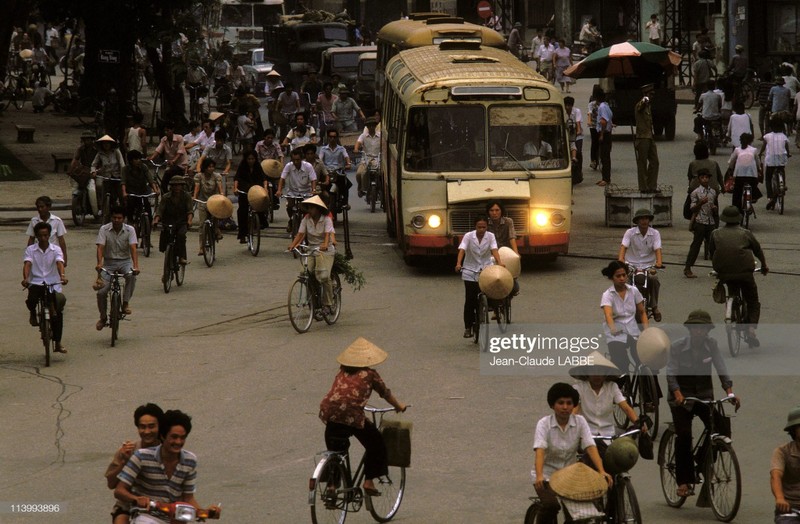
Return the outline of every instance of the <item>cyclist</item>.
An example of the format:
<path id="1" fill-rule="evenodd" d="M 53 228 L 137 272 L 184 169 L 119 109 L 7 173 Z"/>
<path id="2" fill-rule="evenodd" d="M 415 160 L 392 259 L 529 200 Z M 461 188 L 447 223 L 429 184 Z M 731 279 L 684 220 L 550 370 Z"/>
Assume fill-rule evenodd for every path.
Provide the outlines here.
<path id="1" fill-rule="evenodd" d="M 201 170 L 194 176 L 194 183 L 193 198 L 207 201 L 212 196 L 216 194 L 223 194 L 223 180 L 221 175 L 214 173 L 216 165 L 214 160 L 206 158 L 201 165 Z M 205 252 L 204 248 L 205 238 L 205 228 L 201 226 L 206 220 L 208 211 L 205 203 L 198 203 L 198 215 L 200 227 L 199 230 L 199 249 L 198 256 L 203 256 Z M 220 240 L 224 237 L 219 229 L 218 223 L 214 220 L 216 240 Z"/>
<path id="2" fill-rule="evenodd" d="M 291 144 L 291 150 L 307 143 L 317 144 L 318 140 L 317 133 L 313 126 L 306 125 L 304 113 L 297 113 L 295 116 L 295 127 L 291 128 L 281 144 L 285 147 Z"/>
<path id="3" fill-rule="evenodd" d="M 239 114 L 236 120 L 236 126 L 238 133 L 238 137 L 234 139 L 242 145 L 241 149 L 245 150 L 252 149 L 254 146 L 255 128 L 256 126 L 254 113 L 245 109 L 240 106 Z"/>
<path id="4" fill-rule="evenodd" d="M 785 79 L 781 76 L 777 76 L 775 80 L 775 85 L 770 90 L 768 94 L 767 104 L 770 116 L 777 116 L 781 122 L 781 126 L 783 126 L 783 122 L 792 118 L 791 112 L 793 99 L 791 92 L 785 85 Z"/>
<path id="5" fill-rule="evenodd" d="M 316 187 L 317 181 L 316 174 L 312 165 L 303 160 L 303 151 L 299 149 L 291 151 L 291 162 L 287 163 L 281 174 L 276 193 L 276 197 L 280 197 L 284 191 L 284 186 L 286 187 L 287 199 L 286 211 L 290 220 L 286 230 L 291 233 L 291 219 L 295 207 L 299 202 L 299 196 L 316 192 Z"/>
<path id="6" fill-rule="evenodd" d="M 51 234 L 48 242 L 59 245 L 61 249 L 64 259 L 64 266 L 67 267 L 67 250 L 65 237 L 66 233 L 66 228 L 61 218 L 51 213 L 52 201 L 49 196 L 44 195 L 37 198 L 35 203 L 38 213 L 36 216 L 32 217 L 26 232 L 28 236 L 27 246 L 33 245 L 36 241 L 34 229 L 37 223 L 44 222 L 50 224 L 51 228 Z"/>
<path id="7" fill-rule="evenodd" d="M 314 271 L 315 277 L 322 287 L 322 303 L 323 309 L 329 309 L 333 304 L 333 289 L 329 276 L 334 263 L 335 245 L 333 221 L 328 212 L 328 208 L 318 195 L 316 195 L 301 202 L 301 208 L 307 212 L 300 222 L 298 232 L 288 247 L 290 251 L 305 241 L 309 247 L 318 247 L 320 251 L 308 260 L 310 270 Z"/>
<path id="8" fill-rule="evenodd" d="M 165 226 L 172 225 L 176 236 L 176 249 L 180 264 L 188 264 L 186 257 L 186 233 L 193 220 L 193 202 L 191 198 L 184 190 L 186 186 L 182 177 L 174 177 L 169 180 L 170 193 L 162 198 L 153 220 L 154 227 L 163 220 Z M 160 235 L 159 252 L 165 252 L 169 240 L 166 226 Z"/>
<path id="9" fill-rule="evenodd" d="M 135 451 L 142 448 L 157 447 L 161 442 L 159 436 L 159 421 L 163 416 L 163 411 L 158 405 L 150 403 L 137 407 L 134 413 L 134 421 L 140 439 L 135 442 L 126 440 L 116 452 L 112 461 L 107 468 L 105 475 L 109 489 L 115 489 L 119 481 L 117 477 L 122 471 L 124 466 L 128 462 Z M 117 500 L 112 510 L 112 524 L 128 524 L 130 520 L 130 505 Z"/>
<path id="10" fill-rule="evenodd" d="M 618 255 L 618 260 L 635 268 L 642 268 L 652 266 L 663 269 L 662 258 L 662 245 L 660 233 L 649 225 L 655 217 L 650 210 L 643 208 L 636 211 L 632 222 L 636 225 L 625 232 L 622 240 Z M 653 319 L 657 322 L 662 321 L 662 315 L 658 307 L 660 284 L 655 270 L 650 270 L 648 279 L 649 293 L 647 306 L 652 307 Z M 636 275 L 634 283 L 644 297 L 648 291 L 644 286 L 645 280 L 644 275 Z"/>
<path id="11" fill-rule="evenodd" d="M 364 460 L 365 480 L 362 487 L 367 496 L 380 496 L 381 494 L 375 487 L 373 479 L 388 474 L 388 458 L 385 444 L 382 435 L 374 423 L 365 416 L 363 409 L 374 390 L 399 412 L 404 412 L 408 406 L 398 400 L 386 385 L 377 371 L 371 368 L 381 363 L 388 357 L 387 353 L 364 338 L 360 337 L 337 357 L 337 361 L 341 366 L 329 391 L 321 401 L 319 416 L 325 425 L 325 438 L 327 450 L 345 452 L 349 449 L 349 438 L 354 435 L 365 448 Z"/>
<path id="12" fill-rule="evenodd" d="M 459 246 L 455 271 L 460 272 L 465 288 L 465 299 L 463 311 L 463 319 L 465 328 L 463 338 L 469 338 L 473 336 L 474 322 L 476 317 L 480 290 L 478 281 L 481 270 L 488 265 L 494 264 L 503 265 L 499 255 L 497 242 L 494 234 L 488 231 L 488 219 L 484 216 L 477 216 L 475 222 L 475 230 L 469 232 L 464 235 Z"/>
<path id="13" fill-rule="evenodd" d="M 695 107 L 695 111 L 701 113 L 694 119 L 694 132 L 696 133 L 698 141 L 705 141 L 704 131 L 707 130 L 710 135 L 714 126 L 721 126 L 722 96 L 714 91 L 714 82 L 708 82 L 705 86 L 705 91 L 701 94 Z"/>
<path id="14" fill-rule="evenodd" d="M 711 401 L 714 397 L 711 370 L 712 364 L 727 395 L 733 395 L 731 380 L 715 339 L 709 336 L 710 330 L 714 328 L 710 314 L 702 310 L 695 310 L 690 313 L 684 324 L 689 332 L 689 336 L 679 339 L 671 344 L 666 370 L 669 393 L 669 403 L 672 414 L 675 431 L 675 452 L 677 491 L 677 497 L 688 497 L 692 492 L 691 486 L 695 481 L 694 467 L 692 453 L 692 421 L 695 416 L 699 416 L 707 427 L 710 421 L 709 411 L 704 405 L 685 398 L 689 396 Z M 730 437 L 730 425 L 721 420 L 715 420 L 716 426 L 725 436 Z M 734 404 L 737 411 L 740 406 L 740 399 L 734 396 Z M 704 457 L 704 449 L 697 456 Z"/>
<path id="15" fill-rule="evenodd" d="M 367 132 L 361 134 L 358 138 L 354 147 L 354 153 L 357 154 L 363 149 L 364 160 L 359 164 L 356 172 L 357 184 L 357 193 L 360 198 L 365 195 L 365 188 L 369 187 L 368 165 L 372 165 L 375 169 L 379 169 L 380 159 L 380 133 L 376 129 L 378 122 L 373 118 L 368 118 L 365 123 L 367 128 Z"/>
<path id="16" fill-rule="evenodd" d="M 349 189 L 352 185 L 345 175 L 345 171 L 351 168 L 351 161 L 345 148 L 338 142 L 339 132 L 333 128 L 328 128 L 327 135 L 328 142 L 320 149 L 320 158 L 325 165 L 329 173 L 335 173 L 335 180 L 333 181 L 336 185 L 339 198 L 342 202 L 343 206 L 347 206 L 349 199 Z"/>
<path id="17" fill-rule="evenodd" d="M 149 199 L 145 198 L 128 198 L 129 193 L 142 195 L 152 192 L 157 194 L 160 192 L 158 186 L 154 181 L 152 175 L 149 170 L 142 162 L 142 153 L 136 150 L 130 150 L 127 155 L 128 164 L 122 169 L 121 176 L 121 184 L 123 199 L 125 199 L 127 212 L 128 222 L 132 224 L 135 216 L 139 213 L 143 204 L 148 214 L 152 217 L 152 212 Z"/>
<path id="18" fill-rule="evenodd" d="M 800 519 L 800 515 L 781 515 L 794 511 L 800 511 L 800 406 L 794 408 L 789 412 L 785 429 L 792 441 L 776 448 L 773 452 L 770 467 L 770 484 L 775 500 L 775 524 L 796 524 Z"/>
<path id="19" fill-rule="evenodd" d="M 726 179 L 731 173 L 734 178 L 734 186 L 732 194 L 732 204 L 743 213 L 742 197 L 745 184 L 750 184 L 752 193 L 752 203 L 755 204 L 760 198 L 762 194 L 757 184 L 763 181 L 763 172 L 758 150 L 751 145 L 753 141 L 753 135 L 749 133 L 741 133 L 740 138 L 741 146 L 734 149 L 729 159 Z"/>
<path id="20" fill-rule="evenodd" d="M 63 328 L 63 310 L 67 299 L 62 292 L 62 285 L 66 285 L 68 281 L 65 275 L 64 257 L 60 248 L 56 244 L 50 243 L 51 227 L 47 222 L 40 222 L 34 226 L 34 232 L 37 242 L 27 247 L 24 254 L 22 286 L 28 290 L 26 304 L 30 313 L 30 325 L 39 326 L 36 310 L 38 299 L 49 290 L 42 283 L 54 283 L 53 288 L 56 311 L 51 318 L 53 339 L 56 344 L 55 352 L 67 353 L 66 349 L 61 343 Z"/>
<path id="21" fill-rule="evenodd" d="M 317 147 L 313 144 L 307 144 L 303 146 L 304 160 L 313 166 L 317 178 L 317 184 L 321 191 L 321 196 L 323 200 L 327 205 L 331 205 L 329 189 L 331 185 L 331 178 L 325 165 L 317 155 Z"/>
<path id="22" fill-rule="evenodd" d="M 604 316 L 604 330 L 609 352 L 610 358 L 621 371 L 629 369 L 628 350 L 634 363 L 639 364 L 638 356 L 635 350 L 635 339 L 640 333 L 637 317 L 642 318 L 642 326 L 645 330 L 650 325 L 644 308 L 644 300 L 639 289 L 628 284 L 628 275 L 629 267 L 627 263 L 617 260 L 610 263 L 600 272 L 614 283 L 604 292 L 601 299 L 601 306 Z"/>
<path id="23" fill-rule="evenodd" d="M 278 160 L 282 165 L 284 161 L 284 154 L 282 149 L 279 144 L 275 139 L 275 129 L 269 128 L 264 131 L 263 140 L 256 142 L 255 149 L 258 155 L 259 162 L 268 159 L 273 159 Z"/>
<path id="24" fill-rule="evenodd" d="M 357 116 L 364 120 L 364 114 L 354 99 L 350 96 L 351 92 L 346 88 L 341 88 L 338 94 L 339 98 L 332 105 L 332 114 L 336 123 L 336 127 L 339 131 L 348 132 L 355 132 L 357 129 L 355 118 Z"/>
<path id="25" fill-rule="evenodd" d="M 772 132 L 763 136 L 763 143 L 759 151 L 759 157 L 764 157 L 765 172 L 766 176 L 765 179 L 767 194 L 769 201 L 766 206 L 767 210 L 774 209 L 778 195 L 774 195 L 772 184 L 773 176 L 778 168 L 785 168 L 789 157 L 791 156 L 789 152 L 789 140 L 784 131 L 783 122 L 776 116 L 770 117 L 770 125 Z"/>
<path id="26" fill-rule="evenodd" d="M 234 179 L 234 192 L 236 192 L 238 197 L 238 205 L 237 216 L 239 228 L 238 229 L 238 238 L 240 243 L 246 243 L 246 239 L 248 231 L 248 222 L 249 204 L 247 192 L 254 185 L 261 186 L 267 189 L 267 179 L 261 167 L 257 154 L 253 149 L 245 153 L 237 169 Z M 264 220 L 261 227 L 266 227 L 268 223 Z M 237 193 L 241 191 L 244 193 Z"/>
<path id="27" fill-rule="evenodd" d="M 98 151 L 91 165 L 91 171 L 93 175 L 100 174 L 107 179 L 111 179 L 107 185 L 101 181 L 99 185 L 102 195 L 106 191 L 111 192 L 111 203 L 122 202 L 122 197 L 120 184 L 121 180 L 121 171 L 125 164 L 124 158 L 118 147 L 117 141 L 107 134 L 95 141 Z"/>
<path id="28" fill-rule="evenodd" d="M 751 347 L 758 347 L 760 344 L 756 336 L 756 330 L 760 315 L 760 305 L 757 285 L 754 278 L 755 257 L 761 262 L 761 271 L 765 276 L 769 271 L 764 254 L 759 243 L 754 236 L 752 232 L 739 226 L 742 216 L 737 207 L 729 206 L 722 211 L 719 219 L 727 225 L 712 232 L 709 248 L 709 253 L 712 259 L 712 267 L 718 273 L 719 279 L 727 285 L 731 294 L 736 294 L 740 291 L 747 305 L 747 318 L 743 321 L 749 325 L 749 331 L 746 340 Z"/>
<path id="29" fill-rule="evenodd" d="M 206 72 L 196 60 L 190 60 L 186 73 L 186 86 L 189 93 L 190 102 L 190 106 L 197 101 L 198 95 L 198 89 L 202 86 L 208 84 L 208 76 Z M 194 119 L 196 115 L 189 115 Z"/>
<path id="30" fill-rule="evenodd" d="M 580 394 L 569 384 L 561 382 L 552 385 L 547 394 L 547 401 L 553 413 L 540 419 L 536 426 L 533 448 L 535 453 L 534 470 L 531 472 L 535 490 L 541 501 L 542 505 L 538 519 L 538 524 L 554 524 L 560 507 L 556 494 L 549 486 L 548 481 L 554 472 L 577 462 L 578 449 L 583 449 L 598 472 L 604 476 L 610 487 L 613 483 L 613 478 L 604 470 L 603 463 L 585 417 L 573 414 L 573 408 L 579 404 Z"/>
<path id="31" fill-rule="evenodd" d="M 107 296 L 111 286 L 111 276 L 100 271 L 103 267 L 110 272 L 118 271 L 124 273 L 133 272 L 133 274 L 125 277 L 122 308 L 124 313 L 129 316 L 132 312 L 129 303 L 135 289 L 136 277 L 140 271 L 138 265 L 137 237 L 133 226 L 124 223 L 124 207 L 115 205 L 111 210 L 111 222 L 100 227 L 96 242 L 97 248 L 97 263 L 95 268 L 104 282 L 104 286 L 97 290 L 97 302 L 100 318 L 96 324 L 96 330 L 101 331 L 107 323 Z"/>
<path id="32" fill-rule="evenodd" d="M 169 166 L 179 166 L 185 170 L 188 164 L 188 156 L 184 145 L 183 136 L 174 134 L 175 124 L 167 121 L 164 125 L 164 134 L 155 150 L 147 159 L 151 161 L 162 154 Z"/>
<path id="33" fill-rule="evenodd" d="M 196 166 L 197 172 L 202 172 L 202 162 L 207 158 L 214 160 L 217 165 L 222 167 L 222 173 L 223 177 L 228 175 L 231 169 L 233 156 L 231 148 L 226 142 L 228 135 L 224 129 L 220 129 L 214 133 L 214 143 L 206 146 Z"/>
<path id="34" fill-rule="evenodd" d="M 330 81 L 323 84 L 323 91 L 317 96 L 316 101 L 317 111 L 321 113 L 322 122 L 320 124 L 321 128 L 324 124 L 333 125 L 334 118 L 333 113 L 333 104 L 338 100 L 339 96 L 333 93 L 333 85 Z M 326 130 L 320 129 L 320 134 Z"/>
<path id="35" fill-rule="evenodd" d="M 197 458 L 193 453 L 183 449 L 186 440 L 192 428 L 190 416 L 178 410 L 168 410 L 159 421 L 159 436 L 163 443 L 153 448 L 142 448 L 134 452 L 117 477 L 119 481 L 114 492 L 116 498 L 135 507 L 146 508 L 151 500 L 165 502 L 183 501 L 199 509 L 203 509 L 195 499 Z M 211 505 L 208 510 L 218 513 L 220 508 Z M 140 522 L 152 522 L 151 518 Z M 135 523 L 140 521 L 134 517 Z"/>
<path id="36" fill-rule="evenodd" d="M 284 91 L 277 96 L 276 103 L 277 110 L 286 120 L 286 126 L 290 126 L 290 120 L 294 118 L 295 115 L 301 111 L 299 96 L 294 90 L 294 85 L 290 82 L 286 82 Z"/>

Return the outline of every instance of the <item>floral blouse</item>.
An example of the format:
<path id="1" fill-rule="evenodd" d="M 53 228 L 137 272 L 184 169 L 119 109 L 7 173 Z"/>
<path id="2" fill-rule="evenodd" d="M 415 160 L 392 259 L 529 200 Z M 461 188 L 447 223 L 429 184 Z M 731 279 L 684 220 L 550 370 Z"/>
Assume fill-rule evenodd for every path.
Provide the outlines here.
<path id="1" fill-rule="evenodd" d="M 363 410 L 373 390 L 377 392 L 382 398 L 386 398 L 390 395 L 390 391 L 386 386 L 376 370 L 369 368 L 361 368 L 354 373 L 350 374 L 341 369 L 336 376 L 330 390 L 321 402 L 319 417 L 325 423 L 334 422 L 357 428 L 363 428 L 366 418 Z"/>

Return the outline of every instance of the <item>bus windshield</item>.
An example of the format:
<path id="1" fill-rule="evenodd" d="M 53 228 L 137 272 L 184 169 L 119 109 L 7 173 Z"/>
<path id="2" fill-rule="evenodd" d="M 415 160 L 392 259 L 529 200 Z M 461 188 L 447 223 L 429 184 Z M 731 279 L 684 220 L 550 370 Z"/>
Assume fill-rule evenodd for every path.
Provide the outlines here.
<path id="1" fill-rule="evenodd" d="M 496 171 L 529 169 L 544 170 L 565 169 L 568 165 L 569 151 L 561 108 L 553 105 L 525 106 L 496 105 L 489 108 L 490 169 Z"/>
<path id="2" fill-rule="evenodd" d="M 483 171 L 486 165 L 485 154 L 486 119 L 483 105 L 452 105 L 440 107 L 412 107 L 409 112 L 405 144 L 405 168 L 411 171 Z"/>

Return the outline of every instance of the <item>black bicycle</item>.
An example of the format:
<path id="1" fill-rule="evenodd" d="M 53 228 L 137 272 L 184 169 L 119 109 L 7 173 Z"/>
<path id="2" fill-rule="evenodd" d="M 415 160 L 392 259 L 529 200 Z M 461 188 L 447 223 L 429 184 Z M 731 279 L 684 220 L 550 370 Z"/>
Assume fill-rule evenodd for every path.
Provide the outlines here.
<path id="1" fill-rule="evenodd" d="M 303 210 L 301 208 L 301 202 L 306 199 L 311 197 L 311 194 L 293 194 L 289 195 L 283 195 L 279 198 L 286 200 L 287 209 L 290 205 L 292 208 L 292 212 L 289 221 L 289 228 L 290 238 L 295 238 L 298 233 L 300 224 L 303 218 L 304 214 Z"/>
<path id="2" fill-rule="evenodd" d="M 656 378 L 648 366 L 640 363 L 633 371 L 623 374 L 619 379 L 620 389 L 631 408 L 638 410 L 639 419 L 649 418 L 652 422 L 652 427 L 648 427 L 649 433 L 653 440 L 657 439 L 659 420 L 659 400 Z M 615 403 L 613 410 L 614 420 L 617 427 L 624 430 L 628 428 L 630 424 L 627 414 Z"/>
<path id="3" fill-rule="evenodd" d="M 255 211 L 252 206 L 248 206 L 248 211 L 246 237 L 247 245 L 249 251 L 253 256 L 257 256 L 260 250 L 261 236 L 261 225 L 259 213 Z M 238 193 L 246 196 L 248 192 L 237 190 Z"/>
<path id="4" fill-rule="evenodd" d="M 693 397 L 685 398 L 706 405 L 710 411 L 709 423 L 692 449 L 692 455 L 696 468 L 695 476 L 698 483 L 703 483 L 696 505 L 700 507 L 706 507 L 710 505 L 717 520 L 728 523 L 734 519 L 738 511 L 741 499 L 741 476 L 739 464 L 730 438 L 720 433 L 717 424 L 719 420 L 730 424 L 722 404 L 735 401 L 733 395 L 717 400 L 704 400 Z M 676 436 L 673 424 L 669 424 L 659 445 L 658 460 L 663 494 L 668 505 L 676 508 L 683 505 L 687 496 L 678 496 L 675 451 L 675 442 Z M 694 495 L 694 486 L 689 494 Z"/>
<path id="5" fill-rule="evenodd" d="M 723 282 L 726 291 L 725 312 L 725 328 L 729 351 L 732 357 L 738 356 L 743 341 L 749 345 L 747 346 L 753 347 L 747 342 L 750 335 L 750 324 L 746 323 L 748 316 L 747 304 L 742 294 L 741 287 L 737 287 L 735 292 L 727 283 Z M 718 277 L 717 271 L 711 271 L 709 276 Z M 753 271 L 754 273 L 761 272 L 760 267 Z"/>
<path id="6" fill-rule="evenodd" d="M 91 177 L 88 167 L 82 166 L 79 169 L 69 175 L 77 183 L 77 188 L 73 190 L 71 202 L 71 213 L 73 222 L 75 226 L 80 227 L 84 225 L 86 215 L 93 215 L 89 195 L 89 184 Z"/>
<path id="7" fill-rule="evenodd" d="M 294 248 L 293 253 L 301 258 L 303 270 L 298 276 L 290 289 L 288 299 L 288 311 L 291 324 L 298 333 L 306 333 L 314 320 L 323 320 L 329 325 L 333 325 L 339 318 L 342 305 L 341 300 L 342 290 L 341 281 L 338 273 L 332 270 L 330 276 L 332 291 L 332 306 L 323 306 L 322 300 L 323 292 L 321 283 L 316 279 L 313 272 L 309 269 L 308 258 L 319 254 L 319 248 L 313 248 L 303 245 Z"/>
<path id="8" fill-rule="evenodd" d="M 119 279 L 124 279 L 134 275 L 133 271 L 126 272 L 114 271 L 110 271 L 105 268 L 101 268 L 101 272 L 109 276 L 111 283 L 108 298 L 110 303 L 109 307 L 107 325 L 111 330 L 111 347 L 114 347 L 119 333 L 119 321 L 125 319 L 125 313 L 123 308 L 122 295 L 122 286 Z"/>
<path id="9" fill-rule="evenodd" d="M 207 212 L 205 221 L 200 226 L 203 232 L 203 249 L 202 247 L 204 261 L 208 267 L 212 267 L 215 261 L 216 245 L 217 241 L 217 219 Z M 200 205 L 204 205 L 208 202 L 204 200 L 194 199 L 194 202 Z"/>
<path id="10" fill-rule="evenodd" d="M 786 191 L 785 176 L 785 166 L 777 166 L 772 176 L 772 192 L 774 200 L 774 208 L 780 215 L 784 215 L 784 200 Z"/>
<path id="11" fill-rule="evenodd" d="M 152 218 L 149 206 L 150 203 L 149 198 L 156 196 L 155 191 L 145 195 L 128 194 L 129 199 L 133 198 L 140 200 L 138 212 L 133 216 L 133 224 L 139 241 L 139 245 L 142 249 L 145 257 L 149 257 L 152 246 L 151 240 L 152 226 Z"/>
<path id="12" fill-rule="evenodd" d="M 173 278 L 179 287 L 184 283 L 186 265 L 180 263 L 180 259 L 177 253 L 177 236 L 174 225 L 167 225 L 165 233 L 169 239 L 164 254 L 164 263 L 162 277 L 163 288 L 165 293 L 169 293 L 171 288 Z"/>
<path id="13" fill-rule="evenodd" d="M 95 178 L 103 180 L 103 184 L 101 212 L 103 224 L 108 224 L 111 220 L 111 208 L 115 205 L 122 205 L 121 198 L 121 186 L 122 182 L 121 178 L 114 178 L 103 176 L 98 173 Z"/>
<path id="14" fill-rule="evenodd" d="M 57 310 L 54 287 L 60 283 L 52 283 L 42 282 L 38 284 L 31 283 L 30 286 L 37 286 L 45 288 L 37 300 L 36 312 L 36 316 L 41 337 L 45 352 L 45 366 L 50 366 L 51 358 L 51 353 L 56 352 L 56 342 L 53 338 L 52 323 L 53 316 L 64 314 Z"/>
<path id="15" fill-rule="evenodd" d="M 740 225 L 748 230 L 749 228 L 750 217 L 757 218 L 753 204 L 752 187 L 750 183 L 745 183 L 743 187 L 742 194 L 741 207 L 742 217 Z"/>

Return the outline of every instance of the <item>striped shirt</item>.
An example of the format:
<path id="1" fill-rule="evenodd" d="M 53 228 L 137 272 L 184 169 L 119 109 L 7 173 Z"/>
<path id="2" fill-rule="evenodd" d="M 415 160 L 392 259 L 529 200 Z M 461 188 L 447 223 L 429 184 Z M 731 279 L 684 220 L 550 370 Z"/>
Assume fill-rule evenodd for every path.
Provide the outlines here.
<path id="1" fill-rule="evenodd" d="M 169 502 L 179 501 L 183 495 L 195 493 L 196 471 L 197 462 L 195 454 L 182 449 L 179 461 L 171 478 L 167 478 L 161 459 L 161 445 L 154 448 L 138 449 L 133 455 L 118 476 L 119 481 L 127 485 L 133 494 L 140 496 L 146 496 L 156 501 Z"/>

